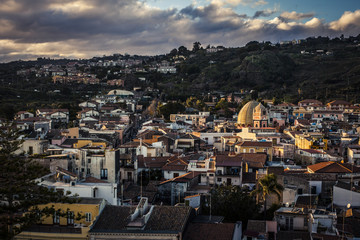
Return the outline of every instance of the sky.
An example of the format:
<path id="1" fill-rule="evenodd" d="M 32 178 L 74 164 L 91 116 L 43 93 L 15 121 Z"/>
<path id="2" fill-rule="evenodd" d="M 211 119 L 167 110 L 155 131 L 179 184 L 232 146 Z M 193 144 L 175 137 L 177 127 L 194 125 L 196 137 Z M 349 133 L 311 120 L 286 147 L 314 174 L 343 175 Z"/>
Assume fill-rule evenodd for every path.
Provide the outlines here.
<path id="1" fill-rule="evenodd" d="M 343 34 L 347 36 L 357 36 L 360 32 L 360 0 L 204 0 L 51 0 L 0 0 L 0 62 L 34 59 L 38 57 L 63 58 L 90 58 L 94 56 L 111 55 L 115 53 L 125 54 L 152 55 L 168 53 L 173 49 L 183 45 L 191 50 L 193 42 L 199 41 L 205 48 L 209 44 L 213 46 L 238 47 L 243 46 L 250 41 L 270 41 L 274 43 L 296 39 L 302 39 L 313 36 L 322 36 L 337 37 Z"/>

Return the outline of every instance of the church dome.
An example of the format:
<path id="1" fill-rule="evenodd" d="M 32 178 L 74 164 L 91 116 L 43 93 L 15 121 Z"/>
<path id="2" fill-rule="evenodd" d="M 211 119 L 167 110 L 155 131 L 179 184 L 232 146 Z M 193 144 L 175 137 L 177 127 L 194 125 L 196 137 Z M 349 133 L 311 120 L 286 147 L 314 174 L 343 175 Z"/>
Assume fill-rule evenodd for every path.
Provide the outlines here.
<path id="1" fill-rule="evenodd" d="M 243 106 L 239 113 L 237 123 L 240 125 L 246 125 L 244 126 L 252 125 L 253 123 L 253 112 L 255 108 L 255 107 L 259 105 L 259 102 L 255 101 L 250 101 Z"/>

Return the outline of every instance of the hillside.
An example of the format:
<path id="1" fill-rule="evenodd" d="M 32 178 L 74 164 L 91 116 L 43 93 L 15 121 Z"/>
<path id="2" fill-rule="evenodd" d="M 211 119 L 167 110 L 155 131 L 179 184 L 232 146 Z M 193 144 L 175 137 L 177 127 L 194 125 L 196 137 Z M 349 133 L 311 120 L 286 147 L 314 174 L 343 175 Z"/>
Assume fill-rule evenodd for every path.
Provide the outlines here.
<path id="1" fill-rule="evenodd" d="M 271 45 L 267 43 L 252 42 L 241 48 L 232 48 L 214 53 L 206 53 L 205 49 L 197 51 L 195 54 L 189 55 L 188 59 L 179 66 L 179 73 L 175 76 L 168 76 L 158 85 L 172 93 L 188 93 L 197 94 L 206 91 L 220 90 L 226 92 L 238 92 L 242 89 L 256 89 L 265 97 L 271 97 L 275 96 L 289 100 L 293 100 L 310 97 L 322 100 L 338 98 L 346 98 L 353 101 L 359 101 L 358 97 L 360 76 L 360 54 L 359 37 L 350 39 L 329 39 L 320 37 L 313 39 L 308 38 L 306 42 L 295 45 Z"/>
<path id="2" fill-rule="evenodd" d="M 144 90 L 150 87 L 160 91 L 143 92 L 150 97 L 160 97 L 162 101 L 171 100 L 180 100 L 184 102 L 189 96 L 203 96 L 209 93 L 239 93 L 254 90 L 259 94 L 253 95 L 263 98 L 274 98 L 294 103 L 304 98 L 314 98 L 324 102 L 336 99 L 343 99 L 356 103 L 360 103 L 360 34 L 356 37 L 330 39 L 326 37 L 309 38 L 301 42 L 282 44 L 260 43 L 255 41 L 249 42 L 246 46 L 237 48 L 211 47 L 202 48 L 199 42 L 194 43 L 194 47 L 191 51 L 182 46 L 177 49 L 173 49 L 169 54 L 154 56 L 136 56 L 113 54 L 115 55 L 79 60 L 59 59 L 59 60 L 40 58 L 34 61 L 19 61 L 0 64 L 0 117 L 11 118 L 15 111 L 26 109 L 34 111 L 38 106 L 65 106 L 74 108 L 72 116 L 75 116 L 77 105 L 81 100 L 86 99 L 90 96 L 105 92 L 116 87 L 106 84 L 109 79 L 123 79 L 125 83 L 124 89 L 132 90 L 137 86 Z M 51 76 L 38 76 L 34 73 L 46 65 L 51 65 L 66 71 L 71 64 L 75 65 L 77 73 L 92 74 L 100 80 L 100 84 L 87 84 L 75 83 L 61 84 L 52 82 Z M 161 74 L 155 69 L 164 62 L 176 66 L 176 73 Z M 136 65 L 131 66 L 123 65 L 110 66 L 98 65 L 108 61 L 120 61 Z M 25 75 L 17 74 L 18 70 L 26 71 L 32 69 Z M 208 52 L 209 48 L 217 50 Z M 144 101 L 144 106 L 150 103 Z"/>

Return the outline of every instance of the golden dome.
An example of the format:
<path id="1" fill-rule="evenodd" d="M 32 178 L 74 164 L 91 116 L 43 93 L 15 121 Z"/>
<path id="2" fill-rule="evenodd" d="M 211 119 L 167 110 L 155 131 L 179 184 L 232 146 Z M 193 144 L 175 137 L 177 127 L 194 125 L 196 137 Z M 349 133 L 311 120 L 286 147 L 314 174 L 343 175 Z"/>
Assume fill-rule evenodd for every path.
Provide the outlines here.
<path id="1" fill-rule="evenodd" d="M 253 124 L 253 112 L 255 107 L 259 105 L 259 102 L 255 101 L 250 101 L 243 106 L 238 115 L 238 119 L 237 122 L 238 124 L 247 126 Z"/>

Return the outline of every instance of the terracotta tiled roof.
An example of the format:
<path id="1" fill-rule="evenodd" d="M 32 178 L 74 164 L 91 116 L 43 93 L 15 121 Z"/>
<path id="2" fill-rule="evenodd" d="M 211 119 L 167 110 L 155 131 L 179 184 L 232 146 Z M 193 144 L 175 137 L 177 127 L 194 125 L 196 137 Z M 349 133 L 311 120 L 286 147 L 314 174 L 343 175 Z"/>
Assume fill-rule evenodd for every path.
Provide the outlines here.
<path id="1" fill-rule="evenodd" d="M 311 154 L 321 154 L 324 152 L 318 151 L 320 150 L 310 149 L 301 149 L 301 151 L 303 151 L 307 152 Z"/>
<path id="2" fill-rule="evenodd" d="M 160 185 L 170 182 L 187 182 L 193 179 L 202 173 L 198 172 L 194 172 L 192 171 L 177 177 L 161 182 Z"/>
<path id="3" fill-rule="evenodd" d="M 67 170 L 60 167 L 57 167 L 56 170 L 58 172 L 60 172 L 73 177 L 77 177 L 77 175 Z"/>
<path id="4" fill-rule="evenodd" d="M 255 184 L 256 182 L 256 172 L 245 172 L 243 173 L 242 182 L 243 184 L 247 183 L 251 183 Z"/>
<path id="5" fill-rule="evenodd" d="M 243 161 L 248 162 L 259 162 L 265 164 L 267 158 L 267 154 L 263 153 L 240 153 L 241 158 L 242 156 Z"/>
<path id="6" fill-rule="evenodd" d="M 84 182 L 85 183 L 109 183 L 107 182 L 94 177 L 87 177 Z"/>
<path id="7" fill-rule="evenodd" d="M 220 224 L 212 223 L 190 223 L 187 228 L 186 233 L 185 231 L 183 240 L 230 240 L 233 238 L 234 228 L 235 223 L 218 223 Z"/>
<path id="8" fill-rule="evenodd" d="M 296 172 L 294 169 L 294 171 L 290 170 L 291 171 L 285 171 L 284 174 L 285 178 L 287 176 L 304 179 L 308 181 L 331 181 L 335 182 L 337 179 L 337 174 L 335 173 L 311 173 L 300 171 Z"/>
<path id="9" fill-rule="evenodd" d="M 319 101 L 314 99 L 306 99 L 299 102 L 299 103 L 303 104 L 308 103 L 321 104 L 323 103 Z"/>
<path id="10" fill-rule="evenodd" d="M 162 168 L 162 170 L 169 171 L 186 171 L 187 169 L 188 163 L 183 160 L 179 158 L 176 159 L 171 161 L 165 164 Z"/>
<path id="11" fill-rule="evenodd" d="M 242 142 L 237 144 L 237 145 L 245 147 L 272 147 L 272 142 L 261 142 L 249 141 L 246 141 Z"/>
<path id="12" fill-rule="evenodd" d="M 308 208 L 313 207 L 317 205 L 318 199 L 316 195 L 299 195 L 297 199 L 296 200 L 295 207 L 304 208 Z"/>
<path id="13" fill-rule="evenodd" d="M 247 228 L 246 231 L 248 231 L 252 232 L 257 233 L 257 235 L 266 233 L 266 221 L 260 220 L 248 220 Z"/>
<path id="14" fill-rule="evenodd" d="M 20 111 L 15 114 L 17 115 L 25 113 L 31 113 L 27 111 Z"/>
<path id="15" fill-rule="evenodd" d="M 221 167 L 226 166 L 233 167 L 238 166 L 242 166 L 242 156 L 240 155 L 231 155 L 233 156 L 225 155 L 218 155 L 214 158 L 216 158 L 216 167 Z"/>
<path id="16" fill-rule="evenodd" d="M 310 121 L 305 119 L 297 119 L 296 122 L 297 120 L 298 124 L 305 125 L 310 125 Z"/>
<path id="17" fill-rule="evenodd" d="M 351 103 L 343 100 L 336 100 L 329 102 L 328 105 L 351 105 Z"/>
<path id="18" fill-rule="evenodd" d="M 297 105 L 290 103 L 282 103 L 275 106 L 278 107 L 293 107 Z"/>
<path id="19" fill-rule="evenodd" d="M 50 113 L 55 112 L 59 112 L 57 111 L 64 112 L 69 112 L 69 110 L 67 109 L 37 109 L 39 110 L 37 111 Z"/>
<path id="20" fill-rule="evenodd" d="M 141 168 L 162 168 L 167 162 L 169 158 L 170 157 L 143 157 L 142 155 L 138 155 L 140 156 L 137 156 L 138 162 L 138 167 Z"/>
<path id="21" fill-rule="evenodd" d="M 31 118 L 27 118 L 20 120 L 15 121 L 19 123 L 24 122 L 30 122 L 45 121 L 51 121 L 47 119 L 42 117 L 29 117 Z"/>
<path id="22" fill-rule="evenodd" d="M 312 165 L 311 165 L 307 167 L 309 172 L 324 173 L 347 173 L 360 172 L 358 167 L 354 166 L 353 166 L 350 164 L 344 164 L 337 162 L 330 161 L 328 162 L 323 162 Z"/>

